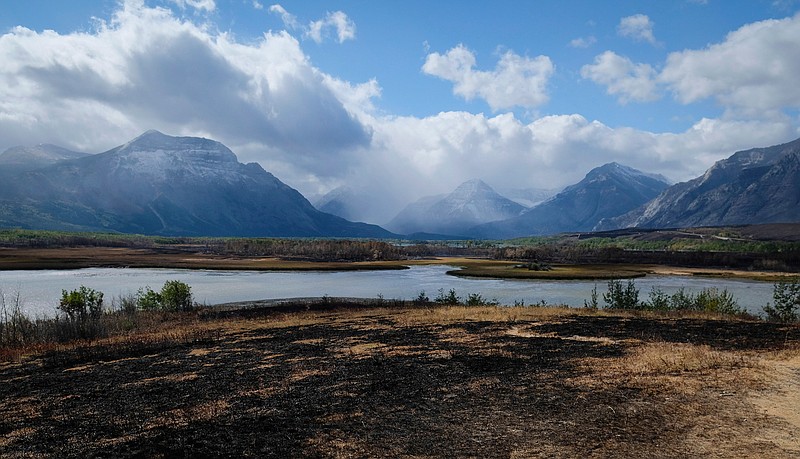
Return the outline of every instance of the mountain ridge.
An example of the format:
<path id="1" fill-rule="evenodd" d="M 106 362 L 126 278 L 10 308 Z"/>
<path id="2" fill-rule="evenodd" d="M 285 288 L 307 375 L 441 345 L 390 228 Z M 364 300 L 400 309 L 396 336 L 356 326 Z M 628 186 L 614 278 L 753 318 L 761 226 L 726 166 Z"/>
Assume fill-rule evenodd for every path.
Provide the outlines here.
<path id="1" fill-rule="evenodd" d="M 620 215 L 650 200 L 668 186 L 661 176 L 650 174 L 613 162 L 595 168 L 588 172 L 580 182 L 569 186 L 556 195 L 516 217 L 473 227 L 466 233 L 474 237 L 497 239 L 581 231 L 591 231 L 599 221 L 606 217 Z"/>
<path id="2" fill-rule="evenodd" d="M 800 138 L 790 142 L 769 147 L 755 148 L 736 152 L 729 157 L 716 162 L 702 175 L 689 181 L 673 185 L 651 201 L 623 215 L 601 221 L 596 228 L 602 230 L 635 227 L 650 228 L 663 227 L 714 226 L 761 223 L 776 223 L 800 221 Z"/>
<path id="3" fill-rule="evenodd" d="M 151 130 L 124 144 L 102 153 L 61 162 L 25 173 L 10 189 L 0 190 L 1 224 L 5 226 L 35 227 L 128 232 L 162 235 L 234 236 L 359 237 L 394 237 L 391 233 L 375 225 L 356 223 L 318 211 L 298 192 L 255 163 L 241 164 L 231 150 L 215 140 L 193 137 L 173 137 Z"/>

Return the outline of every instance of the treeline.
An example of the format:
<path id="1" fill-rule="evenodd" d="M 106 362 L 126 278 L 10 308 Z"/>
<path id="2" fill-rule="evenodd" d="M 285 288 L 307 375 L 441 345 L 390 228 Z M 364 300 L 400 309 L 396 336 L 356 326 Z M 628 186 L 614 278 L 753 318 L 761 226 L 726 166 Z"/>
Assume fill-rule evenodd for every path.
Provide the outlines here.
<path id="1" fill-rule="evenodd" d="M 377 240 L 299 239 L 230 238 L 217 241 L 209 245 L 209 250 L 214 253 L 226 255 L 276 257 L 291 259 L 293 258 L 314 261 L 358 261 L 381 260 L 398 260 L 405 259 L 406 255 L 400 246 Z"/>
<path id="2" fill-rule="evenodd" d="M 313 261 L 391 261 L 453 256 L 493 258 L 498 248 L 493 244 L 455 241 L 456 242 L 424 242 L 420 241 L 412 243 L 393 241 L 366 240 L 324 239 L 230 238 L 207 242 L 206 247 L 209 252 L 220 255 L 277 257 L 287 259 L 299 259 Z"/>
<path id="3" fill-rule="evenodd" d="M 690 239 L 676 239 L 669 241 L 637 241 L 626 238 L 594 238 L 578 239 L 561 236 L 521 239 L 510 241 L 409 241 L 326 239 L 166 237 L 103 233 L 73 233 L 14 229 L 0 231 L 0 247 L 56 248 L 61 247 L 119 247 L 178 250 L 190 252 L 246 257 L 255 256 L 314 261 L 391 261 L 437 257 L 473 257 L 553 264 L 658 264 L 679 266 L 800 272 L 800 243 L 775 241 L 723 241 L 719 240 L 694 242 Z"/>
<path id="4" fill-rule="evenodd" d="M 631 238 L 593 238 L 581 239 L 575 242 L 576 246 L 594 249 L 609 248 L 615 248 L 638 251 L 657 251 L 680 252 L 688 251 L 699 252 L 724 252 L 753 253 L 800 252 L 800 243 L 784 241 L 769 241 L 747 240 L 727 238 L 702 238 L 689 236 L 664 240 L 639 240 Z"/>
<path id="5" fill-rule="evenodd" d="M 65 247 L 115 247 L 148 248 L 168 241 L 168 239 L 138 235 L 107 233 L 80 233 L 17 229 L 0 230 L 0 247 L 60 248 Z"/>

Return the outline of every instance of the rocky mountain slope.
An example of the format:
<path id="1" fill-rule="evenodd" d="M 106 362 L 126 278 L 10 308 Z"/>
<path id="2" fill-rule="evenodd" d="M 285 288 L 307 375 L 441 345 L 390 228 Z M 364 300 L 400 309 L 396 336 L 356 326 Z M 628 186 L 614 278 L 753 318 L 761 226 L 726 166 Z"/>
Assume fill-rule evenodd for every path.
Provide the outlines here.
<path id="1" fill-rule="evenodd" d="M 503 196 L 513 201 L 518 203 L 527 208 L 532 208 L 551 198 L 560 192 L 560 189 L 526 188 L 509 188 L 505 189 L 499 189 L 498 192 Z"/>
<path id="2" fill-rule="evenodd" d="M 16 172 L 32 170 L 54 164 L 59 162 L 88 156 L 89 154 L 72 151 L 58 146 L 47 144 L 40 144 L 33 147 L 20 146 L 9 148 L 0 155 L 0 171 L 12 171 Z"/>
<path id="3" fill-rule="evenodd" d="M 735 153 L 728 158 L 717 162 L 702 176 L 687 182 L 675 184 L 648 203 L 622 216 L 605 220 L 597 226 L 601 230 L 631 227 L 656 228 L 733 225 L 790 222 L 800 222 L 800 139 L 791 142 L 766 148 L 756 148 Z"/>
<path id="4" fill-rule="evenodd" d="M 563 232 L 590 231 L 603 219 L 623 214 L 647 202 L 669 186 L 665 177 L 645 173 L 617 163 L 609 163 L 591 170 L 579 183 L 569 186 L 552 198 L 513 218 L 478 226 L 470 230 L 467 234 L 477 238 L 502 239 L 534 235 L 553 234 Z"/>
<path id="5" fill-rule="evenodd" d="M 62 161 L 26 172 L 0 186 L 0 226 L 68 230 L 95 230 L 164 235 L 239 236 L 388 237 L 393 235 L 377 226 L 351 222 L 316 210 L 300 193 L 286 185 L 255 163 L 240 164 L 234 153 L 219 142 L 201 138 L 168 136 L 156 131 L 149 131 L 129 142 L 103 153 Z"/>
<path id="6" fill-rule="evenodd" d="M 525 207 L 498 194 L 488 185 L 480 180 L 475 179 L 463 183 L 448 195 L 427 197 L 410 204 L 385 226 L 391 230 L 402 234 L 423 233 L 430 233 L 456 235 L 463 235 L 470 227 L 483 223 L 505 219 L 518 215 L 525 210 Z"/>

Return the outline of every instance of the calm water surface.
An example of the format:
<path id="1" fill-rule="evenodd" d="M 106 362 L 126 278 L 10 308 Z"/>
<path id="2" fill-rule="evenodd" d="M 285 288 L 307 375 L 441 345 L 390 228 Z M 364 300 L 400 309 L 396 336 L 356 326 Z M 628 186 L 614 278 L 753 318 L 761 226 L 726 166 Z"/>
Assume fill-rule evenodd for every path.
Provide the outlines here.
<path id="1" fill-rule="evenodd" d="M 207 304 L 266 299 L 330 296 L 337 297 L 376 297 L 380 295 L 387 299 L 413 299 L 422 290 L 433 300 L 439 289 L 455 289 L 459 296 L 464 297 L 470 293 L 479 293 L 487 299 L 496 299 L 502 304 L 512 305 L 517 301 L 523 301 L 525 305 L 540 303 L 583 306 L 585 300 L 590 298 L 592 288 L 597 286 L 600 305 L 606 288 L 606 282 L 573 281 L 468 279 L 445 275 L 453 267 L 435 265 L 413 267 L 407 270 L 384 271 L 314 272 L 273 272 L 108 268 L 95 268 L 75 270 L 10 271 L 0 272 L 0 289 L 7 295 L 20 292 L 23 310 L 30 315 L 54 315 L 62 289 L 72 290 L 82 285 L 104 292 L 107 305 L 114 297 L 135 292 L 141 287 L 148 286 L 158 291 L 166 280 L 180 280 L 190 285 L 196 301 Z M 698 278 L 681 276 L 649 276 L 634 280 L 640 291 L 640 300 L 646 300 L 651 287 L 656 286 L 670 294 L 683 287 L 692 293 L 710 287 L 725 288 L 734 295 L 740 305 L 752 312 L 760 312 L 763 305 L 772 301 L 772 284 L 764 282 Z"/>

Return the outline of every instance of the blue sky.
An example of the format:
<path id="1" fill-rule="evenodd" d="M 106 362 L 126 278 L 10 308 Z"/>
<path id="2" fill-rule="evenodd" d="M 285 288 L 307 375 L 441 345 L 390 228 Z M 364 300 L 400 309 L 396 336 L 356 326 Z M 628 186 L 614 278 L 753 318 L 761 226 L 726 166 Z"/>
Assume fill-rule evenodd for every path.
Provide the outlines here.
<path id="1" fill-rule="evenodd" d="M 223 141 L 244 161 L 255 161 L 311 198 L 346 184 L 377 199 L 364 207 L 363 219 L 382 224 L 406 203 L 421 196 L 444 192 L 471 178 L 481 178 L 497 188 L 553 188 L 576 182 L 591 168 L 613 160 L 680 181 L 699 175 L 715 161 L 740 149 L 774 144 L 800 137 L 800 90 L 795 80 L 800 66 L 800 1 L 782 0 L 495 1 L 283 1 L 275 4 L 264 0 L 6 0 L 0 8 L 0 59 L 12 64 L 1 70 L 0 109 L 0 150 L 18 144 L 53 143 L 88 152 L 104 151 L 152 127 L 174 135 L 201 135 Z"/>

